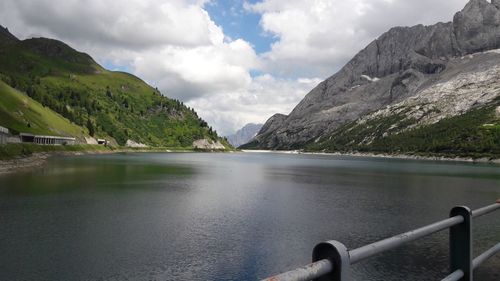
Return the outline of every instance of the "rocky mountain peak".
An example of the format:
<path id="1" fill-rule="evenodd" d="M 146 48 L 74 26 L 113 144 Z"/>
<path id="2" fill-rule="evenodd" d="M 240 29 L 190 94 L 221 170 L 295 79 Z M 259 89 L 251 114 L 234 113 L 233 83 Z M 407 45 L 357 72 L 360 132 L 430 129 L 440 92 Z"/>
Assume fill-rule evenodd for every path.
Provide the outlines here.
<path id="1" fill-rule="evenodd" d="M 459 49 L 462 55 L 498 48 L 500 45 L 500 0 L 494 0 L 490 3 L 485 0 L 471 0 L 462 11 L 458 12 L 454 17 L 453 22 L 453 32 Z"/>
<path id="2" fill-rule="evenodd" d="M 8 29 L 9 28 L 4 27 L 0 25 L 0 42 L 5 41 L 19 41 L 19 39 L 12 34 Z"/>

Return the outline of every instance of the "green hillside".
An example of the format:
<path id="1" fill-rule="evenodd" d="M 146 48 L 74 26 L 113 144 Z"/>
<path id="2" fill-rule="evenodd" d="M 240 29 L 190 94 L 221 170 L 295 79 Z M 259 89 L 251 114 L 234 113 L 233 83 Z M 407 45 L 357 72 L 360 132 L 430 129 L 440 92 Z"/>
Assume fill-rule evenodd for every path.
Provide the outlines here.
<path id="1" fill-rule="evenodd" d="M 194 140 L 204 138 L 216 140 L 221 138 L 191 109 L 185 106 L 182 102 L 165 97 L 157 90 L 135 76 L 126 73 L 109 71 L 98 65 L 90 56 L 79 52 L 59 41 L 42 38 L 38 38 L 21 41 L 5 32 L 0 32 L 0 80 L 56 112 L 78 126 L 83 127 L 93 136 L 114 139 L 120 145 L 124 145 L 128 139 L 152 146 L 173 147 L 190 147 Z M 12 120 L 3 125 L 12 128 Z"/>
<path id="2" fill-rule="evenodd" d="M 9 127 L 14 133 L 19 132 L 47 135 L 54 135 L 73 136 L 82 139 L 88 135 L 86 129 L 71 123 L 70 121 L 22 93 L 12 88 L 0 80 L 0 125 Z"/>
<path id="3" fill-rule="evenodd" d="M 500 99 L 497 98 L 494 102 L 484 107 L 478 108 L 461 115 L 444 119 L 432 125 L 422 126 L 395 134 L 385 134 L 392 129 L 397 130 L 392 125 L 395 119 L 402 118 L 398 116 L 392 116 L 385 118 L 380 118 L 361 125 L 354 122 L 341 127 L 318 143 L 310 144 L 307 149 L 311 151 L 348 152 L 356 151 L 363 152 L 372 152 L 398 154 L 444 155 L 449 156 L 500 158 L 500 117 L 495 109 L 500 105 Z M 368 145 L 364 141 L 369 136 L 376 136 Z"/>

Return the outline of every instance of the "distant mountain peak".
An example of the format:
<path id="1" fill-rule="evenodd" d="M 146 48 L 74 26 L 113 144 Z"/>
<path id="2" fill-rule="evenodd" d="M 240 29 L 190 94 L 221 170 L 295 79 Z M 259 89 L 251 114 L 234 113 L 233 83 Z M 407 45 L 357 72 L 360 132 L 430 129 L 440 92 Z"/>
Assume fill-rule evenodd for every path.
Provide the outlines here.
<path id="1" fill-rule="evenodd" d="M 259 132 L 263 125 L 264 124 L 258 124 L 250 123 L 239 129 L 235 134 L 228 136 L 227 137 L 229 143 L 235 147 L 238 147 L 244 144 L 245 144 L 255 137 Z"/>

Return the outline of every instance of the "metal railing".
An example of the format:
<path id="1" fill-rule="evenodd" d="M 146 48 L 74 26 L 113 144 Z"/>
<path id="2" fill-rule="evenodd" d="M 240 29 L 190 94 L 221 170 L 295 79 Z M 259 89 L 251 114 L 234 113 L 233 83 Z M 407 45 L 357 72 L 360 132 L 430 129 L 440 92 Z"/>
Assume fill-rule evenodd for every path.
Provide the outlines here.
<path id="1" fill-rule="evenodd" d="M 327 281 L 351 281 L 350 266 L 380 253 L 402 246 L 407 243 L 446 229 L 450 229 L 449 235 L 450 257 L 450 274 L 441 281 L 473 281 L 473 271 L 485 261 L 500 251 L 500 242 L 474 259 L 472 257 L 472 219 L 479 217 L 500 209 L 500 198 L 496 203 L 473 211 L 463 206 L 455 207 L 451 210 L 449 218 L 420 228 L 351 250 L 347 249 L 345 245 L 337 241 L 329 241 L 318 244 L 313 250 L 313 263 L 297 269 L 264 279 L 263 281 L 304 281 L 308 280 Z"/>

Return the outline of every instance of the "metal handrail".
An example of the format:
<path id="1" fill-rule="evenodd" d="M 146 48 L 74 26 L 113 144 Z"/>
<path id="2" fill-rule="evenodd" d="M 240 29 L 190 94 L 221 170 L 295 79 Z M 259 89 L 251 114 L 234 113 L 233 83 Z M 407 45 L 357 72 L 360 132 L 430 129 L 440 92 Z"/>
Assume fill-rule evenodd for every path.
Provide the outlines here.
<path id="1" fill-rule="evenodd" d="M 475 269 L 481 265 L 484 262 L 499 252 L 500 252 L 500 243 L 497 244 L 480 255 L 473 260 L 473 269 Z M 459 269 L 460 270 L 456 270 L 449 275 L 440 281 L 457 281 L 461 278 L 463 277 L 464 273 L 463 271 Z"/>
<path id="2" fill-rule="evenodd" d="M 263 280 L 274 281 L 288 280 L 301 281 L 306 281 L 315 279 L 325 275 L 332 271 L 333 271 L 333 266 L 331 262 L 327 259 L 322 259 L 324 260 L 317 261 L 300 268 L 290 271 L 282 273 L 273 277 L 268 278 Z"/>
<path id="3" fill-rule="evenodd" d="M 497 244 L 488 250 L 484 252 L 473 260 L 473 268 L 475 269 L 481 265 L 484 262 L 496 254 L 500 252 L 500 243 Z"/>
<path id="4" fill-rule="evenodd" d="M 414 230 L 395 236 L 349 251 L 351 265 L 378 254 L 401 246 L 404 244 L 432 234 L 462 223 L 465 219 L 461 216 L 454 216 L 454 217 Z"/>
<path id="5" fill-rule="evenodd" d="M 471 211 L 466 207 L 457 207 L 452 209 L 450 218 L 404 233 L 348 251 L 343 244 L 336 241 L 330 241 L 318 244 L 313 251 L 313 263 L 306 266 L 265 279 L 262 281 L 290 281 L 325 280 L 346 281 L 350 280 L 349 273 L 349 266 L 383 252 L 391 250 L 401 246 L 407 243 L 446 229 L 450 229 L 450 249 L 451 253 L 450 262 L 450 266 L 453 272 L 441 281 L 473 280 L 471 272 L 488 259 L 500 252 L 500 243 L 499 243 L 472 260 L 470 256 L 468 262 L 465 256 L 472 255 L 472 246 L 470 241 L 471 235 L 471 224 L 472 218 L 476 218 L 482 216 L 500 209 L 500 199 L 494 204 Z M 462 268 L 464 263 L 467 268 Z M 466 253 L 459 256 L 458 253 Z"/>

